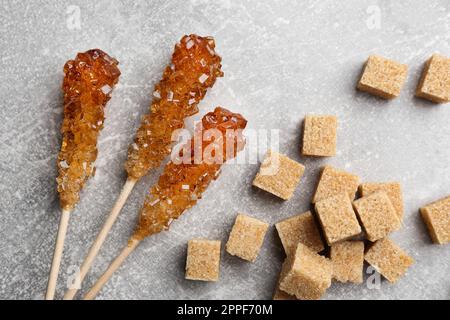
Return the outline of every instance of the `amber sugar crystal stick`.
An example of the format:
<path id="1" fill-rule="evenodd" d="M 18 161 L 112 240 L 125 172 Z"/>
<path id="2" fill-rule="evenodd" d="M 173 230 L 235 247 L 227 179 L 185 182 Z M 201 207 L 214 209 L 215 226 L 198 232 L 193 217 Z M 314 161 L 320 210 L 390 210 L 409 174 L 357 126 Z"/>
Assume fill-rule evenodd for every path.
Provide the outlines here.
<path id="1" fill-rule="evenodd" d="M 83 281 L 109 232 L 137 181 L 152 169 L 158 167 L 162 161 L 171 152 L 172 136 L 175 131 L 184 127 L 184 119 L 198 112 L 198 104 L 204 97 L 208 88 L 213 86 L 217 78 L 223 76 L 221 69 L 221 57 L 215 53 L 215 43 L 213 37 L 202 37 L 195 35 L 186 35 L 176 44 L 171 63 L 165 70 L 161 80 L 155 87 L 153 94 L 153 100 L 148 114 L 144 116 L 133 143 L 129 146 L 128 157 L 125 166 L 128 176 L 124 186 L 109 215 L 81 266 L 79 276 L 79 284 Z M 64 299 L 73 299 L 78 289 L 70 288 L 65 294 Z"/>
<path id="2" fill-rule="evenodd" d="M 94 173 L 94 162 L 97 156 L 97 139 L 100 131 L 103 127 L 104 118 L 104 110 L 114 86 L 118 81 L 120 74 L 117 61 L 99 49 L 94 49 L 77 55 L 75 60 L 70 60 L 65 64 L 63 85 L 64 97 L 64 117 L 62 127 L 62 143 L 61 150 L 58 156 L 58 176 L 57 181 L 62 211 L 50 273 L 46 295 L 46 299 L 53 299 L 59 270 L 65 237 L 69 221 L 70 213 L 78 202 L 80 192 L 87 180 Z"/>
<path id="3" fill-rule="evenodd" d="M 239 151 L 243 149 L 245 143 L 242 132 L 248 122 L 239 114 L 233 113 L 223 108 L 218 107 L 214 111 L 205 115 L 195 132 L 194 138 L 189 141 L 179 154 L 183 161 L 173 160 L 167 164 L 157 184 L 151 188 L 142 208 L 137 226 L 127 245 L 83 299 L 93 299 L 112 275 L 114 271 L 118 269 L 122 263 L 144 238 L 168 229 L 171 222 L 176 219 L 187 209 L 193 206 L 202 195 L 212 181 L 218 177 L 222 163 L 235 157 Z M 203 133 L 210 133 L 214 131 L 212 137 L 205 138 Z M 200 140 L 200 144 L 195 142 Z"/>

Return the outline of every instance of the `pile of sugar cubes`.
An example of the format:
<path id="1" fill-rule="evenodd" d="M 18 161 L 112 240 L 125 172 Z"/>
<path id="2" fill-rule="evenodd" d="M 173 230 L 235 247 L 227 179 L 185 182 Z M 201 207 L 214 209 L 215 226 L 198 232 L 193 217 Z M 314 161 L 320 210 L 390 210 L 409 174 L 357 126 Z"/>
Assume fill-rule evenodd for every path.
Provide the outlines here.
<path id="1" fill-rule="evenodd" d="M 320 299 L 331 285 L 332 281 L 362 283 L 364 260 L 391 283 L 398 281 L 413 263 L 413 259 L 389 238 L 390 234 L 402 227 L 403 203 L 401 186 L 399 182 L 361 183 L 359 177 L 351 173 L 327 165 L 322 170 L 312 202 L 314 209 L 278 222 L 275 226 L 286 255 L 273 298 L 279 300 Z M 281 154 L 269 150 L 252 184 L 284 200 L 291 198 L 305 171 L 305 166 Z M 369 56 L 357 89 L 388 99 L 398 96 L 406 78 L 407 66 L 378 56 Z M 307 115 L 304 120 L 303 137 L 301 152 L 304 156 L 326 157 L 335 156 L 338 121 L 334 115 Z M 251 262 L 256 260 L 269 225 L 255 218 L 238 213 L 225 248 L 228 253 Z M 188 242 L 186 269 L 186 278 L 192 280 L 215 281 L 219 280 L 221 242 L 202 239 L 194 239 Z M 450 59 L 434 54 L 426 63 L 416 94 L 437 103 L 450 102 Z M 434 243 L 443 244 L 450 242 L 450 196 L 420 208 L 420 212 Z"/>

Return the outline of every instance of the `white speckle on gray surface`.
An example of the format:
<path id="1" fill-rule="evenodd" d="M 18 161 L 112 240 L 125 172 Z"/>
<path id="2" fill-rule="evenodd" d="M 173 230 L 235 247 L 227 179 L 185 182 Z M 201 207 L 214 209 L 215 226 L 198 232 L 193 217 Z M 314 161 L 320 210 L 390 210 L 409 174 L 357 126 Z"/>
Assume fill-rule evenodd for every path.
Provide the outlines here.
<path id="1" fill-rule="evenodd" d="M 1 1 L 0 46 L 0 93 L 2 100 L 0 111 L 0 237 L 0 299 L 38 299 L 44 296 L 60 213 L 55 179 L 62 117 L 62 70 L 64 63 L 78 52 L 99 47 L 119 60 L 122 75 L 107 107 L 106 118 L 100 138 L 96 177 L 87 184 L 70 223 L 56 296 L 61 297 L 73 270 L 81 263 L 126 179 L 123 167 L 128 148 L 142 115 L 148 110 L 154 87 L 170 59 L 175 43 L 185 34 L 212 35 L 216 40 L 216 52 L 223 57 L 224 78 L 220 78 L 199 106 L 200 114 L 187 121 L 188 126 L 219 104 L 241 113 L 249 120 L 248 129 L 279 129 L 279 151 L 307 166 L 305 174 L 291 201 L 283 202 L 264 192 L 251 187 L 251 182 L 258 169 L 258 164 L 224 166 L 221 176 L 207 191 L 197 205 L 172 224 L 170 231 L 146 239 L 99 294 L 98 299 L 196 298 L 201 299 L 267 299 L 271 297 L 283 258 L 282 247 L 273 226 L 269 231 L 259 256 L 253 265 L 222 252 L 220 280 L 215 284 L 184 280 L 184 271 L 187 240 L 199 237 L 226 241 L 237 212 L 246 213 L 273 224 L 282 219 L 308 210 L 321 165 L 330 164 L 358 174 L 365 181 L 399 180 L 403 186 L 405 206 L 404 227 L 391 237 L 417 261 L 395 286 L 383 280 L 379 289 L 369 289 L 367 285 L 333 284 L 326 294 L 326 299 L 450 299 L 450 255 L 448 246 L 433 245 L 418 214 L 418 207 L 450 194 L 450 105 L 436 105 L 413 96 L 425 60 L 434 52 L 450 55 L 450 4 L 448 0 L 376 1 L 349 0 L 343 3 L 330 0 L 316 1 L 187 1 L 175 0 L 139 1 L 73 0 L 69 5 L 59 1 Z M 409 65 L 408 79 L 399 98 L 388 102 L 356 91 L 355 86 L 366 58 L 373 52 Z M 161 172 L 161 167 L 141 180 L 130 197 L 83 286 L 83 291 L 89 288 L 123 247 L 131 233 L 146 192 Z M 301 122 L 306 113 L 333 114 L 339 118 L 338 156 L 328 159 L 303 158 L 299 155 Z"/>

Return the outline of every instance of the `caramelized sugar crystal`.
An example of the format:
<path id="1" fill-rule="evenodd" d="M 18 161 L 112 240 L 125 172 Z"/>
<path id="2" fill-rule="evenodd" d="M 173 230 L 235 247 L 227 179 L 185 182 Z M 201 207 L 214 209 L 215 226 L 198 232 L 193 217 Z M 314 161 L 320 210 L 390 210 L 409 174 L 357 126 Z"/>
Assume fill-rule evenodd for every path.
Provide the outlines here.
<path id="1" fill-rule="evenodd" d="M 198 104 L 206 94 L 208 88 L 213 86 L 217 77 L 223 76 L 221 69 L 221 57 L 216 54 L 214 50 L 215 46 L 214 39 L 210 37 L 202 37 L 195 35 L 191 35 L 183 37 L 175 47 L 171 65 L 167 66 L 163 74 L 162 80 L 156 85 L 149 113 L 144 116 L 133 143 L 129 148 L 128 157 L 125 168 L 129 176 L 135 179 L 139 179 L 151 169 L 159 166 L 161 162 L 171 151 L 172 134 L 176 130 L 184 127 L 185 118 L 198 112 Z"/>
<path id="2" fill-rule="evenodd" d="M 158 233 L 168 228 L 172 220 L 177 218 L 187 209 L 196 204 L 197 200 L 201 198 L 202 194 L 207 188 L 211 181 L 217 178 L 221 167 L 221 163 L 211 163 L 207 161 L 202 161 L 195 163 L 195 154 L 193 153 L 194 143 L 192 139 L 187 145 L 191 148 L 191 155 L 190 164 L 185 162 L 177 164 L 171 161 L 167 165 L 157 184 L 151 188 L 150 192 L 147 196 L 140 214 L 138 225 L 132 238 L 140 240 L 153 234 Z M 225 152 L 226 144 L 223 145 L 223 162 L 236 156 L 239 151 L 242 150 L 245 144 L 241 131 L 245 128 L 247 121 L 239 114 L 232 113 L 226 109 L 218 107 L 214 111 L 209 113 L 204 116 L 200 125 L 195 134 L 200 137 L 205 130 L 212 129 L 218 129 L 224 135 L 231 130 L 239 133 L 234 134 L 232 154 Z M 208 140 L 202 139 L 201 148 L 204 150 L 213 143 L 218 143 L 217 139 Z"/>
<path id="3" fill-rule="evenodd" d="M 97 156 L 97 138 L 100 131 L 103 127 L 105 106 L 109 99 L 114 86 L 118 81 L 120 74 L 118 67 L 118 61 L 97 48 L 83 53 L 79 53 L 74 60 L 70 60 L 65 64 L 63 85 L 64 99 L 64 117 L 61 130 L 62 136 L 62 144 L 57 163 L 59 175 L 57 179 L 61 208 L 71 210 L 79 200 L 79 193 L 86 181 L 94 172 L 93 164 Z"/>

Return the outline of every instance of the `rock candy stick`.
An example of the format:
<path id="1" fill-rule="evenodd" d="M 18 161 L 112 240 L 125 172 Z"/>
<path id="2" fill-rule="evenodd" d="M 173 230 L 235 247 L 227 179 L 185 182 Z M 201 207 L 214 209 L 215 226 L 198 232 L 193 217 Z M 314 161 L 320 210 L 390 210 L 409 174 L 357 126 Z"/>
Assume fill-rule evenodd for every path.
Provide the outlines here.
<path id="1" fill-rule="evenodd" d="M 83 53 L 79 53 L 74 60 L 70 60 L 65 64 L 63 85 L 64 99 L 64 117 L 61 130 L 62 134 L 62 144 L 57 163 L 59 175 L 57 179 L 58 189 L 62 211 L 46 295 L 46 299 L 53 299 L 59 270 L 65 237 L 71 212 L 79 200 L 79 194 L 85 183 L 94 171 L 93 164 L 97 156 L 97 138 L 103 126 L 105 105 L 109 100 L 113 88 L 118 81 L 120 74 L 118 67 L 118 61 L 112 58 L 104 52 L 98 49 L 94 49 Z"/>
<path id="2" fill-rule="evenodd" d="M 79 277 L 80 281 L 84 279 L 116 219 L 138 179 L 145 175 L 151 169 L 159 166 L 161 162 L 170 152 L 173 133 L 184 126 L 184 119 L 198 112 L 197 105 L 205 95 L 208 88 L 213 86 L 217 78 L 223 76 L 221 69 L 221 58 L 215 52 L 215 43 L 213 37 L 202 37 L 195 35 L 185 35 L 175 47 L 171 64 L 166 67 L 161 80 L 155 87 L 153 94 L 153 100 L 148 114 L 144 116 L 138 129 L 133 143 L 129 146 L 128 157 L 125 167 L 128 174 L 128 178 L 108 217 L 88 253 L 80 269 Z M 69 289 L 63 299 L 71 299 L 75 296 L 77 289 Z"/>
<path id="3" fill-rule="evenodd" d="M 171 65 L 166 67 L 162 79 L 155 87 L 153 94 L 153 101 L 150 108 L 151 112 L 144 116 L 135 137 L 134 142 L 129 148 L 127 161 L 125 165 L 128 176 L 137 180 L 143 176 L 151 169 L 159 166 L 162 160 L 169 154 L 172 141 L 172 135 L 176 130 L 184 127 L 184 119 L 189 116 L 198 112 L 198 104 L 204 97 L 208 89 L 214 85 L 217 77 L 223 76 L 221 69 L 221 58 L 214 52 L 215 44 L 213 37 L 202 37 L 195 35 L 190 35 L 183 37 L 175 47 Z"/>
<path id="4" fill-rule="evenodd" d="M 195 136 L 202 142 L 196 145 L 195 139 L 191 140 L 183 151 L 191 150 L 189 157 L 180 156 L 184 159 L 189 158 L 189 162 L 184 161 L 180 164 L 172 162 L 167 164 L 157 184 L 152 187 L 144 203 L 137 226 L 127 245 L 83 299 L 93 299 L 127 257 L 138 245 L 144 238 L 168 229 L 171 222 L 176 219 L 187 209 L 194 205 L 211 182 L 218 177 L 222 163 L 229 159 L 234 158 L 243 147 L 245 143 L 241 133 L 247 122 L 240 114 L 233 113 L 223 108 L 217 108 L 203 117 L 201 125 L 202 130 L 196 130 Z M 204 136 L 212 131 L 208 129 L 217 129 L 213 133 L 214 138 L 210 140 Z M 200 153 L 200 162 L 196 159 Z M 222 150 L 221 155 L 218 151 Z M 217 153 L 221 156 L 216 157 Z"/>

